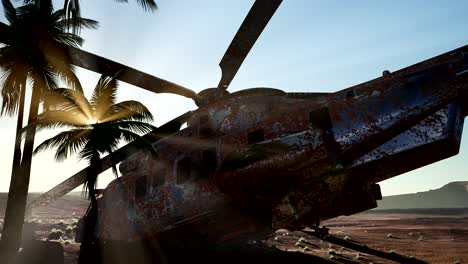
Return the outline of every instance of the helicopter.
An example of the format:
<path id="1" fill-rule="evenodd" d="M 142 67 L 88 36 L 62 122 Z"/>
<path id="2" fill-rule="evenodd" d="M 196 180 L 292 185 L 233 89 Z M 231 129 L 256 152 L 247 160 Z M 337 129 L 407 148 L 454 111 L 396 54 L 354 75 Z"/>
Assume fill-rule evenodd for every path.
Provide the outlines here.
<path id="1" fill-rule="evenodd" d="M 468 114 L 463 102 L 467 96 L 468 50 L 466 46 L 394 72 L 384 71 L 381 77 L 334 93 L 290 93 L 270 88 L 254 88 L 228 93 L 228 87 L 255 42 L 280 5 L 282 0 L 256 0 L 221 61 L 222 78 L 216 88 L 209 88 L 198 93 L 183 87 L 76 48 L 64 47 L 75 65 L 100 73 L 121 71 L 120 80 L 157 93 L 173 93 L 193 99 L 199 108 L 171 121 L 145 136 L 159 153 L 159 159 L 153 159 L 130 144 L 102 160 L 104 170 L 119 162 L 122 175 L 111 183 L 100 193 L 98 222 L 95 233 L 99 239 L 113 243 L 172 239 L 188 247 L 260 240 L 276 229 L 300 230 L 310 226 L 318 227 L 322 221 L 342 215 L 350 215 L 377 207 L 377 200 L 382 198 L 378 182 L 455 155 L 459 152 L 464 117 Z M 86 168 L 28 205 L 30 208 L 48 203 L 83 184 Z"/>

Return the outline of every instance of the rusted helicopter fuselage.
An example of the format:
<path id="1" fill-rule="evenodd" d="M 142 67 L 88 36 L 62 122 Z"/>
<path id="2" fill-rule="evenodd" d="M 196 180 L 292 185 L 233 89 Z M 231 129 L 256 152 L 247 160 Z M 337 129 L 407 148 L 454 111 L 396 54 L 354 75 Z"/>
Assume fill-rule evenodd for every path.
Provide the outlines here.
<path id="1" fill-rule="evenodd" d="M 184 236 L 194 237 L 214 243 L 247 238 L 251 235 L 263 235 L 275 228 L 300 229 L 337 216 L 352 214 L 376 207 L 376 201 L 382 197 L 377 182 L 434 162 L 458 153 L 465 112 L 459 105 L 465 94 L 464 78 L 466 68 L 465 47 L 360 85 L 329 94 L 287 93 L 277 89 L 256 88 L 225 95 L 203 105 L 192 115 L 185 128 L 154 143 L 160 157 L 155 160 L 144 153 L 137 153 L 119 165 L 122 176 L 108 185 L 99 201 L 99 220 L 98 235 L 101 239 L 127 241 L 156 239 L 184 232 Z"/>

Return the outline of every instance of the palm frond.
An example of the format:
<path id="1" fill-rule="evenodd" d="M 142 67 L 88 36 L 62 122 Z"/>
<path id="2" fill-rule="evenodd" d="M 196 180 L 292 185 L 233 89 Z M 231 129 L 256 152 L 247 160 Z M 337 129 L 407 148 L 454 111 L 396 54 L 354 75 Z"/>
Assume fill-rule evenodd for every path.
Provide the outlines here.
<path id="1" fill-rule="evenodd" d="M 107 151 L 109 156 L 110 157 L 112 166 L 111 166 L 113 174 L 114 174 L 117 179 L 118 176 L 118 171 L 116 165 L 115 159 L 112 154 L 114 150 L 113 151 L 110 147 Z"/>
<path id="2" fill-rule="evenodd" d="M 82 94 L 83 94 L 83 90 L 80 82 L 75 73 L 74 67 L 71 64 L 71 60 L 68 55 L 57 56 L 59 52 L 50 52 L 45 54 L 46 59 L 49 64 L 53 67 L 58 74 L 67 84 L 71 86 L 71 88 Z"/>
<path id="3" fill-rule="evenodd" d="M 57 149 L 55 156 L 55 159 L 59 161 L 65 160 L 71 154 L 79 152 L 89 141 L 89 137 L 88 136 L 91 132 L 90 128 L 85 130 L 77 131 L 76 131 L 69 136 Z"/>
<path id="4" fill-rule="evenodd" d="M 128 142 L 133 142 L 136 146 L 149 152 L 152 156 L 156 158 L 157 156 L 157 152 L 151 143 L 147 140 L 141 136 L 131 131 L 123 129 L 119 129 L 123 139 Z"/>
<path id="5" fill-rule="evenodd" d="M 97 185 L 97 181 L 99 174 L 98 172 L 102 170 L 102 165 L 99 154 L 94 148 L 93 150 L 91 145 L 90 147 L 90 152 L 89 167 L 88 167 L 85 179 L 83 183 L 83 193 L 85 197 L 89 190 L 89 192 L 92 205 L 96 208 L 97 207 L 97 203 L 96 198 L 95 189 Z M 87 147 L 83 148 L 87 150 Z"/>
<path id="6" fill-rule="evenodd" d="M 146 11 L 155 11 L 158 7 L 155 1 L 153 0 L 137 0 L 138 4 Z M 114 0 L 118 2 L 123 2 L 128 3 L 128 0 Z"/>
<path id="7" fill-rule="evenodd" d="M 73 33 L 78 34 L 80 30 L 81 26 L 78 20 L 77 23 L 71 23 L 72 18 L 73 19 L 79 19 L 81 16 L 81 10 L 79 0 L 64 0 L 64 5 L 63 10 L 64 20 L 68 21 L 69 22 L 65 24 L 65 28 L 68 30 L 72 29 Z"/>
<path id="8" fill-rule="evenodd" d="M 10 0 L 2 0 L 3 10 L 4 8 L 4 14 L 9 23 L 12 24 L 16 22 L 17 18 L 16 10 L 12 4 Z"/>
<path id="9" fill-rule="evenodd" d="M 25 5 L 21 6 L 20 6 L 16 8 L 17 13 L 17 17 L 23 19 L 28 16 L 32 16 L 30 15 L 33 14 L 37 13 L 38 9 L 35 3 L 33 3 L 37 1 L 28 1 L 31 2 Z"/>
<path id="10" fill-rule="evenodd" d="M 55 35 L 54 38 L 54 40 L 60 43 L 67 45 L 67 46 L 76 47 L 76 48 L 82 46 L 83 42 L 84 44 L 84 39 L 81 37 L 73 33 L 61 32 L 60 33 Z"/>
<path id="11" fill-rule="evenodd" d="M 35 121 L 23 128 L 20 132 L 24 135 L 33 130 L 37 132 L 41 131 L 45 129 L 68 128 L 81 128 L 79 129 L 92 128 L 86 121 L 83 121 L 83 116 L 81 112 L 66 111 L 54 110 L 48 110 L 38 115 Z"/>
<path id="12" fill-rule="evenodd" d="M 95 118 L 101 122 L 104 117 L 104 115 L 115 103 L 117 92 L 118 85 L 117 81 L 115 77 L 111 77 L 104 75 L 102 75 L 95 87 L 90 102 L 92 107 L 94 111 Z"/>
<path id="13" fill-rule="evenodd" d="M 67 17 L 65 13 L 65 10 L 61 9 L 63 10 L 58 10 L 57 13 L 61 15 L 62 19 L 56 23 L 58 26 L 65 29 L 73 28 L 77 28 L 98 29 L 99 27 L 99 22 L 95 20 L 91 19 L 73 16 L 71 17 Z M 72 33 L 76 34 L 76 31 Z"/>
<path id="14" fill-rule="evenodd" d="M 114 124 L 114 126 L 120 128 L 118 129 L 123 129 L 128 130 L 134 133 L 141 135 L 148 133 L 156 129 L 156 127 L 150 124 L 144 122 L 136 121 L 119 121 Z"/>
<path id="15" fill-rule="evenodd" d="M 53 148 L 57 147 L 57 150 L 55 154 L 55 159 L 59 161 L 66 159 L 70 154 L 77 153 L 89 142 L 89 135 L 92 131 L 89 129 L 72 129 L 74 130 L 66 131 L 62 132 L 38 145 L 34 151 L 34 155 L 49 148 Z"/>
<path id="16" fill-rule="evenodd" d="M 47 15 L 52 13 L 53 9 L 53 5 L 52 0 L 37 0 L 33 2 L 38 6 L 41 13 Z"/>
<path id="17" fill-rule="evenodd" d="M 33 86 L 33 89 L 39 89 L 41 92 L 41 96 L 42 98 L 42 93 L 48 90 L 56 89 L 58 88 L 57 79 L 57 73 L 52 69 L 50 65 L 45 64 L 45 66 L 43 63 L 42 67 L 36 66 L 38 67 L 31 67 L 31 69 L 30 74 Z"/>
<path id="18" fill-rule="evenodd" d="M 158 7 L 155 1 L 153 0 L 137 0 L 137 1 L 141 7 L 142 6 L 145 11 L 155 11 Z"/>
<path id="19" fill-rule="evenodd" d="M 116 120 L 125 121 L 125 120 L 144 121 L 148 122 L 149 121 L 153 121 L 153 116 L 149 110 L 141 103 L 137 101 L 131 100 L 127 100 L 129 101 L 124 101 L 113 105 L 104 116 L 102 119 L 102 122 L 112 122 Z"/>
<path id="20" fill-rule="evenodd" d="M 2 98 L 1 115 L 6 114 L 11 115 L 15 114 L 18 110 L 19 98 L 24 89 L 26 89 L 25 85 L 26 83 L 27 73 L 22 65 L 18 64 L 13 66 L 15 67 L 6 71 L 5 71 L 1 78 L 2 80 L 1 94 Z"/>
<path id="21" fill-rule="evenodd" d="M 84 95 L 80 92 L 65 88 L 60 88 L 45 92 L 46 99 L 53 108 L 57 110 L 68 111 L 81 111 L 86 118 L 84 122 L 94 118 L 92 109 L 90 104 Z"/>
<path id="22" fill-rule="evenodd" d="M 92 147 L 92 142 L 88 142 L 82 149 L 78 154 L 80 160 L 86 160 L 90 163 L 93 156 L 94 154 L 95 156 L 95 152 Z"/>

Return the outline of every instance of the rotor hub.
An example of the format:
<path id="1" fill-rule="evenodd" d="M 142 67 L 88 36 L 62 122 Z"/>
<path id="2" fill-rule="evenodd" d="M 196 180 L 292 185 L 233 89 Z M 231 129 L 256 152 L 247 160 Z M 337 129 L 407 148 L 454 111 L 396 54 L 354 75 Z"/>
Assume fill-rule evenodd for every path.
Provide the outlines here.
<path id="1" fill-rule="evenodd" d="M 198 95 L 203 99 L 196 101 L 197 106 L 202 106 L 206 104 L 212 103 L 216 101 L 225 96 L 230 94 L 227 90 L 223 89 L 215 88 L 208 88 L 199 92 Z"/>

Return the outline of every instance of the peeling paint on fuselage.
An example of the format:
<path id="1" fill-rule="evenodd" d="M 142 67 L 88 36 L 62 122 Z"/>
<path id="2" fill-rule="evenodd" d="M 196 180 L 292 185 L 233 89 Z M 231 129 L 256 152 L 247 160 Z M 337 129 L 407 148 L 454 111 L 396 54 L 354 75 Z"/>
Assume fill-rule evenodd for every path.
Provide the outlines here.
<path id="1" fill-rule="evenodd" d="M 186 128 L 154 143 L 159 155 L 159 160 L 147 159 L 144 153 L 137 153 L 121 164 L 122 177 L 110 184 L 100 200 L 100 236 L 105 239 L 118 240 L 151 239 L 166 235 L 169 231 L 191 226 L 193 232 L 214 241 L 237 238 L 254 233 L 263 233 L 272 228 L 298 229 L 325 219 L 358 212 L 374 207 L 380 195 L 377 182 L 456 154 L 459 147 L 464 114 L 456 101 L 462 87 L 455 83 L 457 70 L 462 66 L 463 60 L 458 53 L 445 55 L 357 86 L 334 93 L 316 97 L 293 95 L 274 89 L 250 89 L 227 95 L 214 102 L 200 107 L 191 117 Z M 414 157 L 415 161 L 409 161 L 408 157 Z"/>

